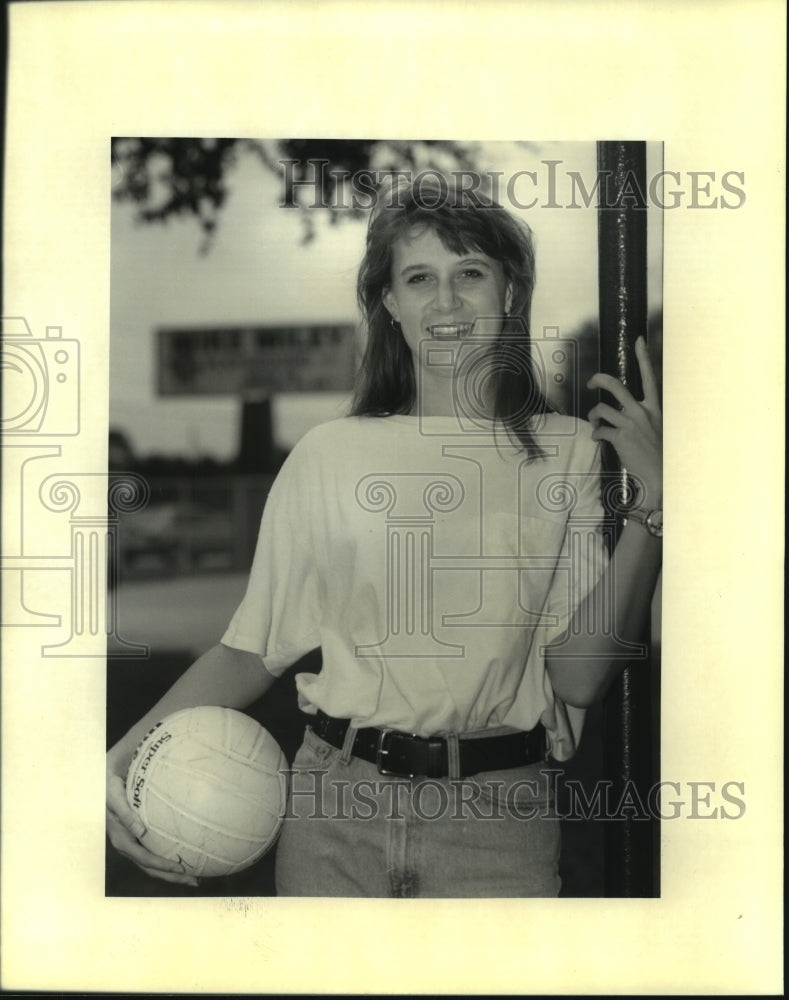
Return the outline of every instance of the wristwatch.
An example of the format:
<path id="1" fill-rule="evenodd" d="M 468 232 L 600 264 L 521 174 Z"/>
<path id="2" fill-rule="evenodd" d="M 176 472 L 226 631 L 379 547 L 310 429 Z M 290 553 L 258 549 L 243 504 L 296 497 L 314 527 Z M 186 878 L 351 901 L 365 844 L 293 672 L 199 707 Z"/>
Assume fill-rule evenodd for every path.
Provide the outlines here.
<path id="1" fill-rule="evenodd" d="M 662 537 L 663 533 L 663 513 L 662 509 L 655 509 L 648 511 L 644 508 L 640 507 L 634 507 L 626 512 L 625 523 L 630 517 L 642 524 L 651 535 L 655 537 Z"/>

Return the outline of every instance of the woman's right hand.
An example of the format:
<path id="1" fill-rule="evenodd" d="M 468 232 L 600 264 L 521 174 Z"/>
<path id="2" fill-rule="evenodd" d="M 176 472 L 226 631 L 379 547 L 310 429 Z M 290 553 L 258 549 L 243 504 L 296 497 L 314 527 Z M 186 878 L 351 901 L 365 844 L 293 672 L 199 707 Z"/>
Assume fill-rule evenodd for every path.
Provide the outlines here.
<path id="1" fill-rule="evenodd" d="M 243 708 L 257 699 L 274 683 L 275 677 L 263 666 L 260 656 L 218 644 L 205 653 L 181 676 L 164 696 L 107 753 L 107 784 L 106 791 L 108 836 L 113 847 L 149 875 L 168 882 L 197 887 L 199 881 L 179 863 L 157 856 L 145 848 L 138 840 L 146 833 L 140 818 L 128 804 L 125 787 L 125 776 L 135 748 L 155 724 L 169 714 L 195 705 L 223 705 L 233 708 Z"/>
<path id="2" fill-rule="evenodd" d="M 138 840 L 145 832 L 145 827 L 129 805 L 126 796 L 125 780 L 108 756 L 107 764 L 106 811 L 107 834 L 113 847 L 123 856 L 129 859 L 148 875 L 168 882 L 188 885 L 194 887 L 199 885 L 197 878 L 187 872 L 182 865 L 154 854 L 145 848 Z"/>

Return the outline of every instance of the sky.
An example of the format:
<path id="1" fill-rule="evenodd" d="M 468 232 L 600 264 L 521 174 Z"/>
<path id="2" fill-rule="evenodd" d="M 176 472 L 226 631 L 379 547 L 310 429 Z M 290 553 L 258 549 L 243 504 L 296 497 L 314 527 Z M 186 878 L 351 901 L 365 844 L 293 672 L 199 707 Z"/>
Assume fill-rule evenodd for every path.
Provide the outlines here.
<path id="1" fill-rule="evenodd" d="M 228 178 L 230 193 L 209 252 L 201 254 L 202 232 L 194 218 L 147 225 L 137 223 L 129 203 L 112 202 L 111 256 L 110 427 L 125 433 L 137 455 L 162 454 L 228 459 L 237 453 L 241 400 L 230 397 L 160 398 L 156 393 L 155 333 L 159 326 L 252 325 L 318 323 L 358 323 L 354 281 L 363 250 L 365 224 L 350 218 L 332 227 L 322 211 L 315 212 L 317 237 L 303 245 L 303 209 L 280 209 L 281 180 L 251 155 L 242 157 Z M 526 219 L 536 235 L 537 281 L 531 320 L 534 336 L 545 326 L 558 326 L 565 335 L 597 313 L 597 221 L 595 208 L 568 209 L 572 190 L 566 173 L 577 170 L 591 189 L 596 171 L 594 143 L 498 143 L 481 146 L 485 169 L 502 171 L 503 204 Z M 277 443 L 289 449 L 312 425 L 343 415 L 349 402 L 346 394 L 302 394 L 274 396 L 274 432 Z M 650 214 L 650 287 L 659 288 L 661 252 L 658 211 Z M 535 171 L 539 185 L 537 205 L 525 211 L 517 208 L 536 197 L 532 179 L 515 174 L 521 170 Z M 556 176 L 556 208 L 545 207 L 550 171 Z M 648 174 L 654 169 L 659 150 L 649 149 Z M 546 161 L 562 161 L 550 168 Z"/>

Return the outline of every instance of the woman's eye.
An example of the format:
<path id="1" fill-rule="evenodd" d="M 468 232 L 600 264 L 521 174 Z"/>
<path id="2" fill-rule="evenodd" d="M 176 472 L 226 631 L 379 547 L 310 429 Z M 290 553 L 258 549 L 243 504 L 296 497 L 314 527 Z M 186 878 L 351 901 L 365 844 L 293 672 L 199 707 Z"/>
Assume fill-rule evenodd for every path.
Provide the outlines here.
<path id="1" fill-rule="evenodd" d="M 416 284 L 421 283 L 428 279 L 429 276 L 426 274 L 418 273 L 413 275 L 408 278 L 408 284 Z"/>
<path id="2" fill-rule="evenodd" d="M 468 277 L 476 279 L 484 276 L 482 271 L 478 269 L 474 268 L 470 268 L 463 271 L 462 274 L 463 277 Z"/>

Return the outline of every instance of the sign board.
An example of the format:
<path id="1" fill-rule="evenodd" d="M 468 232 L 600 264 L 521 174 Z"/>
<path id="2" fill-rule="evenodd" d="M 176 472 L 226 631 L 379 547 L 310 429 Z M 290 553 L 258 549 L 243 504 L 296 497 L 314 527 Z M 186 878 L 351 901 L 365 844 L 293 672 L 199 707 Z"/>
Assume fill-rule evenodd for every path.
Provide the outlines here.
<path id="1" fill-rule="evenodd" d="M 355 328 L 351 325 L 304 325 L 300 326 L 223 326 L 192 328 L 167 328 L 158 330 L 157 392 L 164 396 L 186 396 L 225 394 L 242 395 L 257 391 L 271 394 L 286 392 L 347 391 L 352 387 L 355 367 Z"/>

